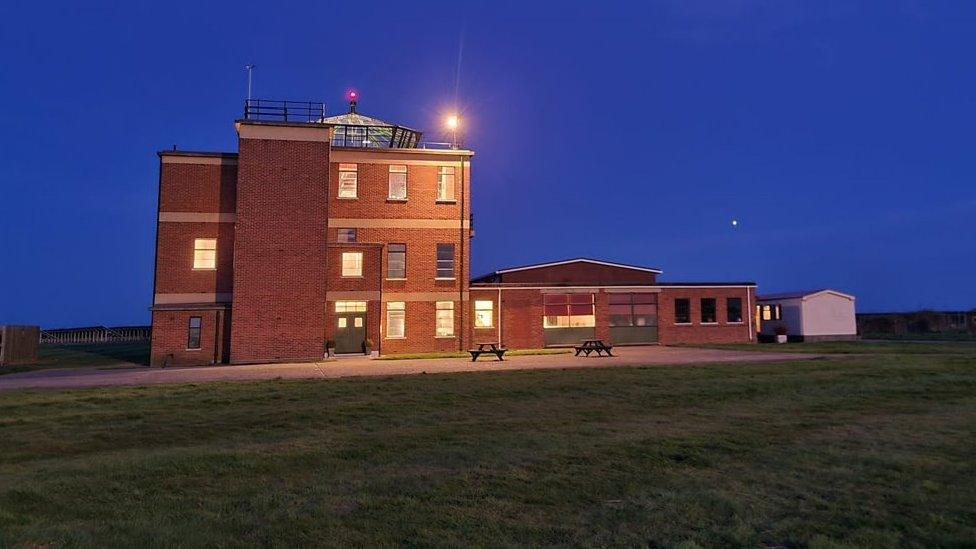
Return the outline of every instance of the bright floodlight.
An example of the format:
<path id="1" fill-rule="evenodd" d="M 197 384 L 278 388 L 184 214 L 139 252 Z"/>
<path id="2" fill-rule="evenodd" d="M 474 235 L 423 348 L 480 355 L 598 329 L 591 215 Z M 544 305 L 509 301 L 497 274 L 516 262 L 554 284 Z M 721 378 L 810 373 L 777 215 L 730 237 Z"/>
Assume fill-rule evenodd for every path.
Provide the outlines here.
<path id="1" fill-rule="evenodd" d="M 459 117 L 456 115 L 451 115 L 447 117 L 446 122 L 448 129 L 453 130 L 457 129 L 459 125 Z"/>

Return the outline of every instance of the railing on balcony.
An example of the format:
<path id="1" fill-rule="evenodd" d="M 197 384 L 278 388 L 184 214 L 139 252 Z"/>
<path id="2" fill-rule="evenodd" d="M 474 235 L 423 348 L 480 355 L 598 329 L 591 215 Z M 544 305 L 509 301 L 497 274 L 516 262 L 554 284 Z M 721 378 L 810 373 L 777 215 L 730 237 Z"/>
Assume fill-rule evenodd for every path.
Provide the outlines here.
<path id="1" fill-rule="evenodd" d="M 325 118 L 325 102 L 299 101 L 269 100 L 260 99 L 246 99 L 244 103 L 244 120 L 313 123 Z"/>

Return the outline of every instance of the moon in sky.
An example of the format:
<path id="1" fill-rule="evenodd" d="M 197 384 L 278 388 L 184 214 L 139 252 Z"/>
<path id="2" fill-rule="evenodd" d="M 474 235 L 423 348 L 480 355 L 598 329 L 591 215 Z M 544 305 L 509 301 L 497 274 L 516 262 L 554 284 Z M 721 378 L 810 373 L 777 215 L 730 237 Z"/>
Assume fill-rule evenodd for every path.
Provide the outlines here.
<path id="1" fill-rule="evenodd" d="M 733 227 L 737 227 L 739 222 L 735 219 L 734 218 L 731 222 L 731 224 Z"/>

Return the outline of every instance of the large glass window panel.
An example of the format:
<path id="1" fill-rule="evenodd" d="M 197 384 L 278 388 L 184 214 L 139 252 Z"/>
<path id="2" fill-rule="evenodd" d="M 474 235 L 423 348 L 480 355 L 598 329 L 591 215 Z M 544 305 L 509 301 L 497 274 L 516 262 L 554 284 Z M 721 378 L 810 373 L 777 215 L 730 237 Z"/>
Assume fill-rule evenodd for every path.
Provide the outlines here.
<path id="1" fill-rule="evenodd" d="M 347 164 L 343 163 L 339 165 L 339 175 L 338 198 L 356 198 L 358 191 L 358 175 L 357 164 Z"/>
<path id="2" fill-rule="evenodd" d="M 357 277 L 362 276 L 362 270 L 363 256 L 362 252 L 342 252 L 342 277 Z"/>
<path id="3" fill-rule="evenodd" d="M 391 165 L 389 169 L 389 191 L 388 198 L 392 200 L 406 200 L 407 196 L 407 165 Z"/>
<path id="4" fill-rule="evenodd" d="M 387 260 L 387 278 L 406 278 L 406 271 L 405 267 L 406 255 L 406 245 L 401 243 L 392 243 L 388 245 Z"/>

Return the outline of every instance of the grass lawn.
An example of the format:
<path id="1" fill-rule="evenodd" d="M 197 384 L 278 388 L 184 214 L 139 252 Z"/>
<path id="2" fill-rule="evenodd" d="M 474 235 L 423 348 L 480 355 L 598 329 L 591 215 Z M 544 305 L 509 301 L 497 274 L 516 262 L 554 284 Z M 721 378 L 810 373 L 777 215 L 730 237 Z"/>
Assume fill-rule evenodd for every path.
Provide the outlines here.
<path id="1" fill-rule="evenodd" d="M 0 393 L 0 546 L 404 545 L 749 546 L 973 546 L 976 533 L 976 353 L 949 347 L 924 354 L 873 353 L 802 362 L 494 372 L 327 380 L 281 381 Z"/>
<path id="2" fill-rule="evenodd" d="M 40 345 L 38 349 L 38 361 L 32 364 L 14 365 L 0 367 L 0 375 L 41 369 L 62 368 L 120 367 L 145 366 L 149 364 L 149 341 L 137 341 L 135 342 L 119 342 L 99 344 L 55 345 L 47 344 Z"/>

